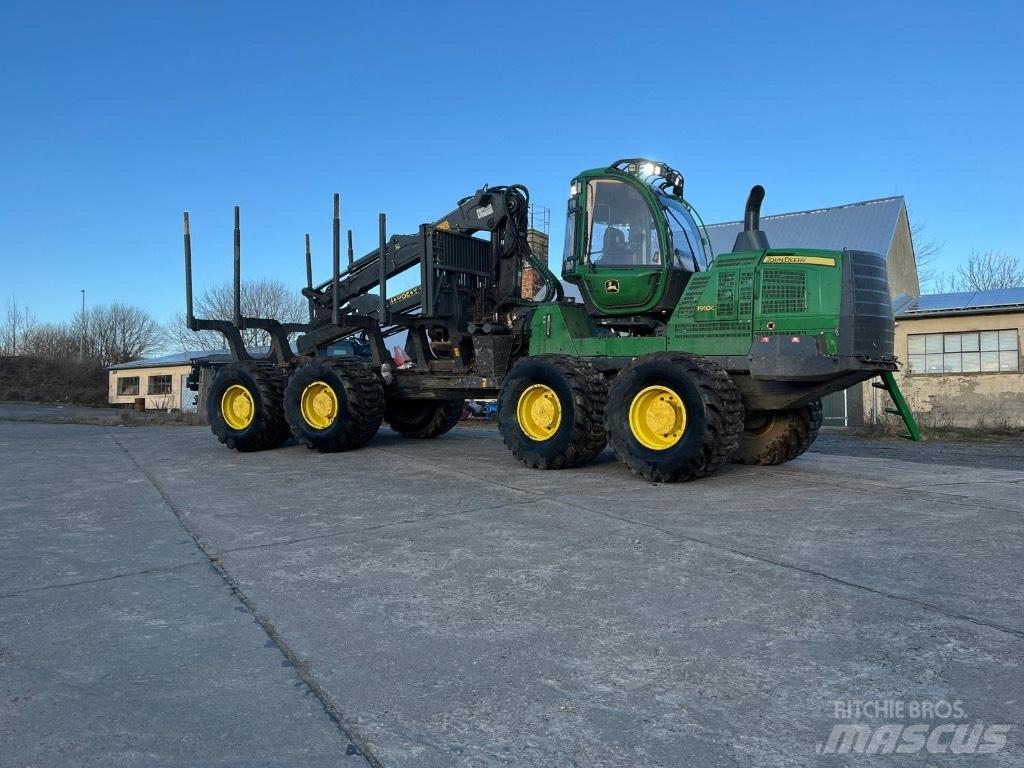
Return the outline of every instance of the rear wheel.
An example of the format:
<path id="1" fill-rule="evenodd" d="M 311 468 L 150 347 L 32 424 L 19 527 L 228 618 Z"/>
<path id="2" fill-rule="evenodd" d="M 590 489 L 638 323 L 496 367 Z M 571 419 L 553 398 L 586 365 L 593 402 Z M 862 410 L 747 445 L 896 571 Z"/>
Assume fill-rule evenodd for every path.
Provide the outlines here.
<path id="1" fill-rule="evenodd" d="M 631 471 L 649 480 L 663 482 L 692 480 L 715 472 L 736 449 L 743 424 L 742 402 L 734 383 L 723 369 L 707 360 L 680 353 L 658 353 L 635 359 L 618 374 L 609 393 L 606 417 L 608 441 L 616 455 Z"/>
<path id="2" fill-rule="evenodd" d="M 451 430 L 461 418 L 465 400 L 448 400 L 444 401 L 430 400 L 392 399 L 387 401 L 384 418 L 391 428 L 404 437 L 415 438 L 433 438 L 444 434 Z"/>
<path id="3" fill-rule="evenodd" d="M 257 451 L 277 447 L 284 443 L 290 435 L 283 411 L 283 394 L 286 378 L 285 374 L 273 364 L 254 361 L 240 361 L 223 366 L 216 375 L 207 393 L 207 415 L 213 432 L 221 442 L 230 448 L 244 452 Z"/>
<path id="4" fill-rule="evenodd" d="M 814 401 L 800 408 L 781 411 L 753 411 L 748 414 L 739 447 L 731 459 L 738 463 L 760 465 L 775 465 L 790 461 L 807 451 L 816 439 L 822 423 L 822 407 L 820 401 Z"/>
<path id="5" fill-rule="evenodd" d="M 311 360 L 298 367 L 289 379 L 284 399 L 286 419 L 296 440 L 313 450 L 324 452 L 337 452 L 358 448 L 370 440 L 380 427 L 384 411 L 384 393 L 379 379 L 365 363 L 349 358 L 325 358 Z"/>
<path id="6" fill-rule="evenodd" d="M 558 469 L 578 466 L 587 463 L 602 451 L 606 443 L 603 422 L 604 407 L 607 395 L 607 384 L 601 373 L 585 360 L 560 355 L 545 355 L 524 358 L 518 361 L 503 381 L 499 396 L 498 425 L 504 442 L 515 457 L 531 468 Z"/>

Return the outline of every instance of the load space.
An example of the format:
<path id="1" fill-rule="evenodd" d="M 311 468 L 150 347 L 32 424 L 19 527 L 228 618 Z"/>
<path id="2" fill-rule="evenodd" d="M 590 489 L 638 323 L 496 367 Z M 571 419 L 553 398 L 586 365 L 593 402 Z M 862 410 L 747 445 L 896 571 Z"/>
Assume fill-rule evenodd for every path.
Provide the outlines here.
<path id="1" fill-rule="evenodd" d="M 205 396 L 211 428 L 222 444 L 242 452 L 278 447 L 290 438 L 319 452 L 359 449 L 386 423 L 404 438 L 441 437 L 458 423 L 466 397 L 498 398 L 500 436 L 514 458 L 538 470 L 581 466 L 609 447 L 630 471 L 656 482 L 688 481 L 712 474 L 727 461 L 773 465 L 794 459 L 810 448 L 821 426 L 821 396 L 877 376 L 916 440 L 920 435 L 890 373 L 897 369 L 885 260 L 874 253 L 773 248 L 758 225 L 764 189 L 755 185 L 747 200 L 743 228 L 731 253 L 713 254 L 698 213 L 684 196 L 683 175 L 660 161 L 629 159 L 581 173 L 570 182 L 562 278 L 579 286 L 583 303 L 564 298 L 561 282 L 531 250 L 527 236 L 528 191 L 521 185 L 483 187 L 413 234 L 388 237 L 385 214 L 379 217 L 378 248 L 356 260 L 349 231 L 347 266 L 341 260 L 340 198 L 335 195 L 331 279 L 315 285 L 309 237 L 306 241 L 308 323 L 281 323 L 273 318 L 242 317 L 240 310 L 240 212 L 235 209 L 233 318 L 196 318 L 192 310 L 190 221 L 185 213 L 186 314 L 191 329 L 222 333 L 234 359 L 218 370 Z M 262 328 L 271 338 L 270 350 L 258 356 L 243 346 L 240 330 Z M 538 296 L 523 296 L 523 269 L 535 270 L 543 287 Z M 412 275 L 419 283 L 388 297 L 388 280 Z M 399 362 L 388 350 L 387 339 L 406 337 Z"/>

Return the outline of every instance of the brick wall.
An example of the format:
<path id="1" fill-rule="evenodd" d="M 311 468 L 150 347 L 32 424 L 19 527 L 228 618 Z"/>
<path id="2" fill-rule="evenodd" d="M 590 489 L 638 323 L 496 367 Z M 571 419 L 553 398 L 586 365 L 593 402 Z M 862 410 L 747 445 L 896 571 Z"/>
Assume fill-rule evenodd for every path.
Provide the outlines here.
<path id="1" fill-rule="evenodd" d="M 526 298 L 533 298 L 544 284 L 540 275 L 529 265 L 523 265 L 521 297 Z M 548 261 L 549 241 L 548 234 L 532 229 L 527 232 L 527 240 L 534 255 L 544 263 Z"/>

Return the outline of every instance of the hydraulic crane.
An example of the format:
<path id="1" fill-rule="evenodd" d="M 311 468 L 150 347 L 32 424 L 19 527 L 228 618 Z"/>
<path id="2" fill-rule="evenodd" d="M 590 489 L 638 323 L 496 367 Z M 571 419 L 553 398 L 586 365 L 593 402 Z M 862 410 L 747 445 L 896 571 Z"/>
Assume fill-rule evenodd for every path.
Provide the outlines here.
<path id="1" fill-rule="evenodd" d="M 439 343 L 458 350 L 468 329 L 488 325 L 493 328 L 507 325 L 514 309 L 521 305 L 521 274 L 524 263 L 539 271 L 545 284 L 545 298 L 560 300 L 563 287 L 542 261 L 534 257 L 527 242 L 526 218 L 529 202 L 526 187 L 517 186 L 484 188 L 459 202 L 456 208 L 431 224 L 423 224 L 416 234 L 384 237 L 385 218 L 381 215 L 381 246 L 355 261 L 350 260 L 346 269 L 324 283 L 302 290 L 312 306 L 311 318 L 316 331 L 299 337 L 299 353 L 312 354 L 325 343 L 358 331 L 374 338 L 379 325 L 382 337 L 404 329 L 409 330 L 409 347 L 416 360 L 423 363 L 435 357 Z M 420 284 L 389 298 L 383 288 L 389 279 L 418 266 Z M 374 339 L 375 364 L 387 362 Z M 336 195 L 335 244 L 339 242 L 340 226 Z M 490 235 L 487 240 L 473 236 L 479 233 Z"/>

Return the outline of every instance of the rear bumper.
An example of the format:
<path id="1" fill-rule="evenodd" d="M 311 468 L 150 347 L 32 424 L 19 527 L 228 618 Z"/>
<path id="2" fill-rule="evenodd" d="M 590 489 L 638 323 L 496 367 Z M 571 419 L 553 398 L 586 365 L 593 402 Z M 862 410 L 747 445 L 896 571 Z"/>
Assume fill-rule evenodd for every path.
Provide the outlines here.
<path id="1" fill-rule="evenodd" d="M 753 378 L 783 381 L 818 381 L 842 377 L 846 378 L 851 374 L 863 374 L 855 380 L 865 380 L 886 371 L 895 371 L 899 368 L 895 357 L 892 353 L 875 356 L 860 354 L 845 354 L 829 355 L 821 347 L 821 336 L 786 336 L 776 335 L 754 338 L 749 358 L 749 373 Z"/>

